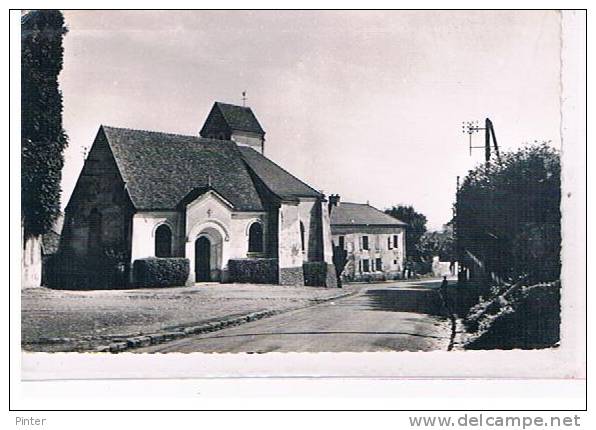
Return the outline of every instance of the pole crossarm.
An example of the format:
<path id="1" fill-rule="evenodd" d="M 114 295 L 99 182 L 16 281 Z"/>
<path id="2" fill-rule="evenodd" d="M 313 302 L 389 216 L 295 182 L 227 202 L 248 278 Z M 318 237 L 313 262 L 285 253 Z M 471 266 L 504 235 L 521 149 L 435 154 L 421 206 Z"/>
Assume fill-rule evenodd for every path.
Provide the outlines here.
<path id="1" fill-rule="evenodd" d="M 469 134 L 469 151 L 471 157 L 473 149 L 485 149 L 485 161 L 488 167 L 490 163 L 491 155 L 491 140 L 494 148 L 494 152 L 499 163 L 501 162 L 500 154 L 492 121 L 488 118 L 485 118 L 485 127 L 480 127 L 477 121 L 468 121 L 462 123 L 462 132 Z M 483 130 L 485 133 L 485 144 L 482 146 L 474 146 L 472 143 L 472 135 Z"/>

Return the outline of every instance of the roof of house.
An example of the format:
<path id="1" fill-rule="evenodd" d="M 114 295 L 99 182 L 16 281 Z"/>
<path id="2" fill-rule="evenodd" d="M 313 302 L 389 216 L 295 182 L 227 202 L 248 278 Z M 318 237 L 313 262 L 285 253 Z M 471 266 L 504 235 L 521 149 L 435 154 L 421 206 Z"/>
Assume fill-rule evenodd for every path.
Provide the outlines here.
<path id="1" fill-rule="evenodd" d="M 135 208 L 142 210 L 157 209 L 173 209 L 192 190 L 199 187 L 211 187 L 234 205 L 235 209 L 243 211 L 262 211 L 263 207 L 253 182 L 235 143 L 231 141 L 225 141 L 173 134 L 102 126 L 101 128 L 106 137 Z"/>
<path id="2" fill-rule="evenodd" d="M 238 130 L 264 134 L 264 131 L 250 107 L 241 106 L 223 103 L 221 102 L 215 102 L 212 111 L 218 109 L 228 127 L 232 130 Z"/>
<path id="3" fill-rule="evenodd" d="M 275 194 L 283 199 L 294 199 L 300 197 L 321 197 L 319 193 L 253 149 L 239 146 L 235 142 L 228 140 L 219 140 L 149 131 L 101 126 L 100 131 L 104 134 L 114 156 L 134 207 L 139 210 L 173 209 L 187 201 L 189 193 L 198 190 L 214 190 L 240 211 L 262 211 L 264 206 L 251 175 L 250 170 Z"/>
<path id="4" fill-rule="evenodd" d="M 266 187 L 276 195 L 284 199 L 291 199 L 297 197 L 322 197 L 322 194 L 311 187 L 294 176 L 272 161 L 267 158 L 257 151 L 249 147 L 238 146 L 239 149 L 245 161 L 252 171 L 262 180 Z"/>
<path id="5" fill-rule="evenodd" d="M 330 220 L 332 225 L 363 225 L 406 226 L 407 224 L 367 204 L 352 203 L 346 202 L 342 202 L 337 206 L 332 207 Z"/>

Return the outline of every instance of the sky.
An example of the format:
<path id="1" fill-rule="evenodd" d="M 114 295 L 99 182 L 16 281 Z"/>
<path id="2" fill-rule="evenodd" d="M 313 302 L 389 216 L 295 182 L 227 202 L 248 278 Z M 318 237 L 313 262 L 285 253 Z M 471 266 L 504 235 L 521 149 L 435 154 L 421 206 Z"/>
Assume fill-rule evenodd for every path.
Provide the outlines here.
<path id="1" fill-rule="evenodd" d="M 64 67 L 59 78 L 64 104 L 64 127 L 70 139 L 65 155 L 62 206 L 67 203 L 88 151 L 100 125 L 197 135 L 214 101 L 242 104 L 242 92 L 247 91 L 247 101 L 266 132 L 265 155 L 325 194 L 340 194 L 342 201 L 368 203 L 380 209 L 408 203 L 427 216 L 429 229 L 438 229 L 451 219 L 457 176 L 465 177 L 467 171 L 483 161 L 484 150 L 476 150 L 469 156 L 468 136 L 461 132 L 462 121 L 492 119 L 501 150 L 512 150 L 535 141 L 550 141 L 554 147 L 560 147 L 560 17 L 556 11 L 105 11 L 65 11 L 65 18 L 69 31 L 64 40 Z M 484 135 L 473 135 L 475 145 L 483 145 Z"/>

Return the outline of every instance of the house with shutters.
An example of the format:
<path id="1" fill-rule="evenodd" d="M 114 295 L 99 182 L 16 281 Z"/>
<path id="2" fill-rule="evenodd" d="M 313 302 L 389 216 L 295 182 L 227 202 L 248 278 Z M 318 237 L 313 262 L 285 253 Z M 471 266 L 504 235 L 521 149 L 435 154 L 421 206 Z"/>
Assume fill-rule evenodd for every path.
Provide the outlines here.
<path id="1" fill-rule="evenodd" d="M 327 273 L 322 284 L 335 287 L 335 272 L 332 262 L 332 246 L 328 202 L 323 194 L 288 172 L 265 156 L 265 132 L 250 107 L 239 106 L 216 102 L 197 136 L 100 126 L 65 212 L 65 221 L 60 243 L 60 252 L 64 255 L 91 260 L 108 255 L 122 259 L 131 282 L 136 281 L 130 268 L 136 259 L 182 257 L 190 260 L 190 273 L 186 284 L 213 281 L 219 282 L 234 281 L 229 275 L 229 262 L 233 260 L 265 260 L 274 262 L 276 274 L 274 281 L 284 285 L 301 285 L 305 284 L 303 264 L 314 263 L 324 267 Z"/>
<path id="2" fill-rule="evenodd" d="M 347 262 L 341 275 L 343 281 L 361 281 L 397 279 L 401 277 L 406 262 L 405 235 L 407 224 L 367 204 L 341 202 L 340 195 L 329 195 L 329 205 L 333 245 L 339 247 L 347 252 Z"/>

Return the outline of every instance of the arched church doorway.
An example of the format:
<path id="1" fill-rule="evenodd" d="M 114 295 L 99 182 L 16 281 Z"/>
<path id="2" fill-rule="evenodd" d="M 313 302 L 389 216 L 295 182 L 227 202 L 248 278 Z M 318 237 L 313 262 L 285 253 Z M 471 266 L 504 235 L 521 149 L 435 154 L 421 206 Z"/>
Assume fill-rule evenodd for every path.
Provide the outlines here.
<path id="1" fill-rule="evenodd" d="M 211 225 L 204 223 L 194 227 L 189 234 L 191 239 L 188 241 L 185 249 L 186 255 L 191 261 L 191 278 L 196 282 L 221 281 L 223 276 L 224 248 L 224 237 L 227 238 L 227 234 L 220 232 L 219 225 Z"/>
<path id="2" fill-rule="evenodd" d="M 204 236 L 200 236 L 195 242 L 195 269 L 196 281 L 199 282 L 211 281 L 211 244 L 208 238 Z"/>

